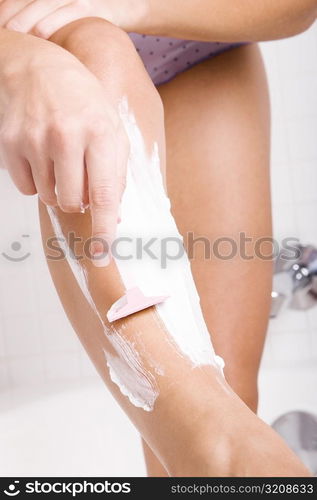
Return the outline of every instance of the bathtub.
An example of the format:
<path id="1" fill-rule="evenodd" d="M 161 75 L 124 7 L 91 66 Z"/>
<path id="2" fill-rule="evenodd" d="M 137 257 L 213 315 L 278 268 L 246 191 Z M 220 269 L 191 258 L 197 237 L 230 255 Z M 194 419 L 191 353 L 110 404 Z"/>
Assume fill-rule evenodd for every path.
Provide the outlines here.
<path id="1" fill-rule="evenodd" d="M 54 384 L 49 387 L 37 387 L 32 390 L 14 391 L 9 394 L 1 393 L 3 409 L 0 413 L 0 464 L 1 476 L 33 476 L 37 477 L 54 476 L 107 476 L 111 477 L 130 476 L 145 476 L 145 469 L 140 438 L 137 432 L 108 392 L 103 383 L 97 379 L 81 384 Z"/>
<path id="2" fill-rule="evenodd" d="M 140 438 L 137 432 L 97 376 L 83 382 L 42 384 L 26 389 L 0 393 L 1 408 L 0 415 L 0 468 L 2 476 L 71 476 L 75 477 L 92 476 L 107 476 L 112 477 L 129 476 L 133 477 L 146 475 Z M 316 366 L 307 365 L 299 370 L 288 368 L 262 368 L 260 378 L 260 414 L 268 423 L 272 423 L 279 415 L 295 409 L 303 410 L 314 413 L 317 407 L 317 373 Z M 286 389 L 292 386 L 292 392 Z"/>

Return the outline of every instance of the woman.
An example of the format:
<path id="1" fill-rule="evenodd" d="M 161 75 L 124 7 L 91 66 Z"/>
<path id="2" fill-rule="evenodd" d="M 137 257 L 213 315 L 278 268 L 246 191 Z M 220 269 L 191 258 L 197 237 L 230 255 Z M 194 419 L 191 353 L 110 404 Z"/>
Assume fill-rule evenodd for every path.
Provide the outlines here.
<path id="1" fill-rule="evenodd" d="M 92 234 L 91 259 L 84 257 L 82 263 L 95 309 L 91 308 L 67 262 L 49 259 L 50 270 L 68 316 L 100 374 L 143 437 L 149 475 L 216 476 L 308 475 L 307 471 L 268 426 L 255 417 L 257 402 L 257 377 L 270 306 L 271 262 L 255 253 L 255 242 L 271 235 L 269 180 L 269 108 L 265 74 L 256 41 L 293 36 L 305 29 L 316 19 L 316 0 L 283 0 L 274 5 L 269 0 L 232 2 L 220 0 L 194 2 L 170 1 L 166 6 L 157 0 L 90 0 L 84 1 L 2 0 L 0 4 L 1 152 L 3 165 L 8 169 L 17 188 L 25 194 L 39 194 L 41 223 L 44 245 L 60 228 L 74 254 L 83 256 L 83 244 Z M 231 253 L 230 241 L 238 242 L 242 232 L 247 235 L 245 251 L 247 258 L 240 253 L 231 258 L 206 259 L 202 246 L 195 245 L 191 266 L 205 318 L 216 352 L 224 358 L 226 382 L 222 381 L 216 366 L 208 365 L 193 369 L 188 360 L 178 356 L 150 307 L 119 322 L 121 338 L 140 353 L 142 365 L 163 363 L 166 376 L 154 375 L 160 393 L 150 413 L 132 403 L 110 379 L 104 356 L 106 339 L 103 330 L 113 328 L 102 315 L 122 293 L 117 265 L 103 258 L 105 241 L 109 243 L 114 240 L 125 183 L 127 159 L 131 142 L 118 111 L 118 103 L 124 95 L 128 100 L 148 151 L 157 143 L 162 171 L 165 165 L 165 139 L 166 133 L 167 189 L 178 228 L 184 237 L 190 233 L 209 242 L 224 236 L 223 256 Z M 72 231 L 80 240 L 76 248 L 68 236 Z M 45 205 L 56 207 L 48 212 Z"/>

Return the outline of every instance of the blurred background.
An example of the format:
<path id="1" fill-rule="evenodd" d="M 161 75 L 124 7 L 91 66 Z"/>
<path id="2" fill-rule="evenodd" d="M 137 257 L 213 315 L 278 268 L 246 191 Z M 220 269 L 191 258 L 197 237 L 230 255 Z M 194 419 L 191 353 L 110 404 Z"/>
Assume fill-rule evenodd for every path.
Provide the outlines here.
<path id="1" fill-rule="evenodd" d="M 0 468 L 2 476 L 145 476 L 145 468 L 138 434 L 102 384 L 68 323 L 51 282 L 41 248 L 36 199 L 21 196 L 12 185 L 5 171 L 0 170 L 0 457 Z M 291 39 L 261 44 L 270 86 L 272 110 L 272 188 L 275 238 L 280 241 L 285 237 L 298 237 L 303 244 L 317 244 L 317 28 L 316 23 L 310 30 Z M 270 425 L 278 417 L 290 411 L 300 410 L 317 414 L 317 306 L 305 311 L 285 309 L 275 318 L 271 320 L 260 374 L 260 414 Z M 20 261 L 16 263 L 6 258 L 3 253 Z"/>

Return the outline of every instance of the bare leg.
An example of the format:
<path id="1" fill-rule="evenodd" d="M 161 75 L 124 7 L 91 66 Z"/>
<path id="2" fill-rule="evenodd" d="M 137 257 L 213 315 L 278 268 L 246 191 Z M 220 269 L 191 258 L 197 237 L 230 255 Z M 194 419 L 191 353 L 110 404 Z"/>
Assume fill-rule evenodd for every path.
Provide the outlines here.
<path id="1" fill-rule="evenodd" d="M 255 242 L 261 238 L 272 238 L 271 219 L 269 169 L 269 105 L 265 74 L 258 48 L 251 44 L 226 53 L 197 67 L 161 88 L 166 120 L 168 176 L 168 190 L 172 200 L 173 212 L 182 233 L 194 232 L 197 237 L 205 236 L 212 242 L 222 237 L 230 238 L 239 244 L 239 234 L 244 233 L 253 240 L 246 245 L 246 255 L 251 256 L 249 261 L 239 254 L 231 259 L 222 260 L 216 257 L 208 260 L 204 258 L 203 248 L 196 245 L 192 268 L 200 296 L 203 310 L 216 350 L 226 361 L 225 375 L 228 381 L 235 391 L 255 411 L 257 406 L 257 375 L 267 326 L 271 297 L 272 261 L 263 259 L 255 254 Z M 264 255 L 270 254 L 270 243 L 264 243 L 260 249 Z M 230 244 L 218 248 L 225 255 L 230 254 L 232 248 Z"/>
<path id="2" fill-rule="evenodd" d="M 257 407 L 257 377 L 269 314 L 272 266 L 270 262 L 254 256 L 254 243 L 258 238 L 271 238 L 271 217 L 269 183 L 269 107 L 266 80 L 258 48 L 253 45 L 233 50 L 197 66 L 159 88 L 164 106 L 167 143 L 167 184 L 172 203 L 172 210 L 180 230 L 184 237 L 191 231 L 197 239 L 203 237 L 214 243 L 218 238 L 226 237 L 238 242 L 240 232 L 254 239 L 246 245 L 246 254 L 255 257 L 247 261 L 238 255 L 228 260 L 204 257 L 205 248 L 202 241 L 195 243 L 192 262 L 192 269 L 204 314 L 217 353 L 224 357 L 226 379 L 235 391 L 254 412 Z M 153 476 L 166 474 L 145 446 L 149 474 Z M 223 244 L 218 248 L 224 255 L 230 254 L 232 246 Z M 265 244 L 260 249 L 267 252 Z"/>
<path id="3" fill-rule="evenodd" d="M 307 475 L 307 471 L 272 430 L 255 416 L 230 389 L 214 366 L 207 365 L 196 368 L 185 358 L 180 355 L 170 341 L 168 334 L 157 320 L 156 310 L 148 309 L 117 322 L 123 341 L 129 343 L 140 355 L 140 362 L 149 372 L 151 366 L 160 363 L 164 364 L 164 376 L 157 376 L 154 380 L 160 392 L 152 412 L 146 412 L 132 404 L 119 390 L 117 385 L 110 381 L 103 349 L 111 349 L 106 331 L 114 332 L 104 318 L 105 312 L 123 291 L 116 266 L 113 262 L 108 268 L 95 268 L 87 258 L 83 262 L 97 312 L 92 309 L 83 295 L 65 260 L 49 261 L 50 270 L 65 309 L 74 327 L 100 374 L 117 400 L 139 430 L 144 439 L 171 475 Z M 145 137 L 150 140 L 156 139 L 160 144 L 161 157 L 164 155 L 162 110 L 134 50 L 121 34 L 116 40 L 116 31 L 109 31 L 109 25 L 95 20 L 89 20 L 66 27 L 54 39 L 71 51 L 81 60 L 108 86 L 110 81 L 117 96 L 127 95 L 137 117 L 141 112 L 140 126 Z M 81 242 L 90 237 L 91 225 L 89 213 L 82 215 L 67 214 L 57 211 L 57 217 L 65 235 L 71 231 L 82 240 L 75 248 L 69 240 L 75 254 L 84 255 Z M 44 244 L 54 233 L 45 207 L 40 205 L 41 224 Z M 258 444 L 254 458 L 254 442 Z M 106 48 L 111 48 L 109 59 Z M 121 62 L 116 64 L 117 57 Z"/>

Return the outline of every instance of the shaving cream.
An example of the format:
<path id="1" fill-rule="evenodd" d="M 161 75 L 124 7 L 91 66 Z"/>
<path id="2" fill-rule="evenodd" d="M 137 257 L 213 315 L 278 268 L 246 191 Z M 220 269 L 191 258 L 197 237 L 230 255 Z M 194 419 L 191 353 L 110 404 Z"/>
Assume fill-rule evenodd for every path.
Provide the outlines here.
<path id="1" fill-rule="evenodd" d="M 160 264 L 162 260 L 150 258 L 147 254 L 142 259 L 135 255 L 127 260 L 116 258 L 117 268 L 126 287 L 137 286 L 145 296 L 166 295 L 170 298 L 155 306 L 159 326 L 164 329 L 172 347 L 194 366 L 213 365 L 222 373 L 223 360 L 215 355 L 207 328 L 200 308 L 199 297 L 191 273 L 190 264 L 185 251 L 179 258 L 170 260 L 164 268 Z M 148 241 L 152 238 L 156 241 L 156 251 L 162 251 L 161 241 L 182 242 L 182 238 L 178 231 L 170 210 L 170 204 L 165 192 L 161 173 L 158 146 L 154 144 L 152 154 L 148 155 L 142 135 L 134 116 L 129 110 L 127 99 L 123 99 L 119 106 L 119 112 L 130 143 L 130 154 L 128 162 L 126 187 L 121 204 L 121 222 L 118 226 L 117 238 Z M 124 326 L 117 328 L 113 324 L 106 325 L 103 318 L 98 311 L 90 292 L 86 270 L 73 254 L 65 238 L 55 210 L 51 206 L 47 208 L 55 234 L 81 290 L 100 321 L 112 349 L 103 349 L 111 379 L 135 406 L 151 411 L 159 394 L 157 377 L 164 376 L 164 362 L 159 366 L 149 360 L 147 369 L 144 365 L 135 345 L 127 339 L 123 332 Z"/>

